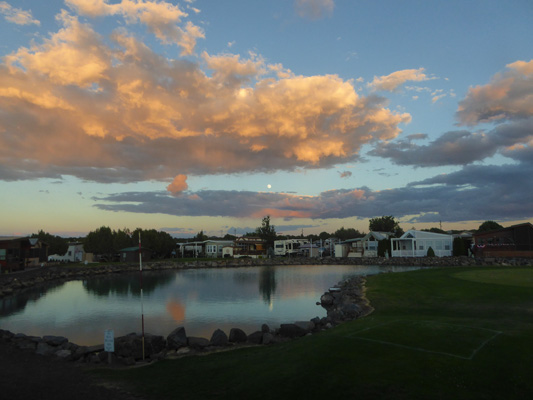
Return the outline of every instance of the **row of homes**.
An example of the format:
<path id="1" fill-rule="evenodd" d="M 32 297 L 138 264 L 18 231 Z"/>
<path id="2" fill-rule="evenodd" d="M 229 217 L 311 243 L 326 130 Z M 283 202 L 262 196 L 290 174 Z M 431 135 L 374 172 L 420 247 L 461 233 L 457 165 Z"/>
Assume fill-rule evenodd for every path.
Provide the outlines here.
<path id="1" fill-rule="evenodd" d="M 267 249 L 266 243 L 258 237 L 241 237 L 234 240 L 210 240 L 178 244 L 176 255 L 180 257 L 208 257 L 212 258 L 227 257 L 249 257 L 253 258 L 277 256 L 306 256 L 313 257 L 325 254 L 340 258 L 345 257 L 377 257 L 379 243 L 385 240 L 390 240 L 390 257 L 426 257 L 430 247 L 437 257 L 453 256 L 453 239 L 459 235 L 443 234 L 414 230 L 409 230 L 399 238 L 394 238 L 390 232 L 370 232 L 362 238 L 351 239 L 342 242 L 330 240 L 325 243 L 313 243 L 306 239 L 292 239 L 276 241 L 274 249 Z M 0 237 L 0 273 L 7 271 L 14 271 L 41 265 L 48 261 L 66 261 L 70 262 L 89 261 L 81 243 L 71 243 L 66 254 L 61 256 L 55 255 L 48 257 L 48 245 L 36 238 L 24 237 Z M 469 250 L 475 257 L 514 258 L 533 258 L 533 225 L 529 222 L 491 231 L 476 233 L 466 237 L 471 244 Z M 139 259 L 138 246 L 120 250 L 117 261 L 133 262 Z M 143 260 L 149 261 L 151 252 L 143 247 Z"/>
<path id="2" fill-rule="evenodd" d="M 325 245 L 325 248 L 334 248 L 332 255 L 337 258 L 350 257 L 377 257 L 379 242 L 386 240 L 390 240 L 390 257 L 426 257 L 430 247 L 437 257 L 453 256 L 453 242 L 456 237 L 462 237 L 469 245 L 469 252 L 477 257 L 533 257 L 533 226 L 530 222 L 496 230 L 472 234 L 467 232 L 462 234 L 445 234 L 416 230 L 410 230 L 406 232 L 399 238 L 394 238 L 392 233 L 384 232 L 370 232 L 361 238 L 351 239 Z M 209 240 L 198 242 L 192 242 L 179 244 L 178 255 L 182 257 L 232 257 L 236 258 L 245 256 L 254 258 L 268 256 L 266 245 L 260 238 L 248 237 L 242 237 L 235 240 Z M 276 240 L 274 255 L 317 256 L 325 249 L 320 247 L 318 243 L 313 243 L 305 239 Z"/>

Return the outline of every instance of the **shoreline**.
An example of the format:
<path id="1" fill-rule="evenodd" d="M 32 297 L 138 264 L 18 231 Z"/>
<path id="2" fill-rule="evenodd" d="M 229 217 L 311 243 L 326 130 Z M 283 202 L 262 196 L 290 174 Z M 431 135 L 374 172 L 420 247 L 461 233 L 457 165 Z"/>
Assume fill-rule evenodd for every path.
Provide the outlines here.
<path id="1" fill-rule="evenodd" d="M 365 295 L 365 277 L 361 276 L 342 281 L 323 294 L 317 303 L 327 310 L 327 317 L 282 324 L 280 328 L 272 330 L 264 323 L 260 331 L 247 335 L 238 328 L 232 328 L 229 337 L 220 330 L 215 331 L 211 339 L 187 337 L 183 327 L 177 328 L 183 331 L 170 333 L 167 338 L 147 334 L 150 361 L 232 349 L 248 345 L 269 345 L 320 332 L 347 321 L 358 319 L 371 313 L 373 309 Z M 448 257 L 444 258 L 401 259 L 369 258 L 336 259 L 332 258 L 314 259 L 304 258 L 282 259 L 246 259 L 186 262 L 164 261 L 147 262 L 142 271 L 158 271 L 184 269 L 267 266 L 272 265 L 358 265 L 442 267 L 461 266 L 490 266 L 494 265 L 517 266 L 533 266 L 533 260 L 482 260 L 463 257 Z M 45 356 L 53 356 L 67 360 L 93 364 L 101 364 L 112 360 L 113 365 L 130 366 L 140 362 L 139 344 L 143 339 L 135 333 L 114 339 L 118 345 L 117 354 L 104 352 L 104 345 L 90 346 L 81 346 L 70 342 L 64 337 L 53 336 L 33 337 L 20 333 L 16 334 L 0 329 L 0 339 L 22 349 L 26 349 Z M 118 273 L 139 272 L 138 264 L 124 263 L 123 264 L 91 265 L 84 266 L 54 265 L 41 267 L 0 276 L 0 298 L 10 296 L 21 290 L 78 279 L 88 279 L 92 277 Z M 171 338 L 179 344 L 170 346 Z"/>

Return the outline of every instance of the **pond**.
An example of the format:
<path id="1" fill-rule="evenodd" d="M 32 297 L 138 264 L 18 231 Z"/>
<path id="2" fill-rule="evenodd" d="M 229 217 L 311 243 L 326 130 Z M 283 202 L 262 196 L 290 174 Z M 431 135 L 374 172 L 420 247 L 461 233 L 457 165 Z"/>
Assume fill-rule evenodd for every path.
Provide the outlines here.
<path id="1" fill-rule="evenodd" d="M 0 328 L 16 333 L 37 336 L 51 335 L 64 336 L 74 343 L 81 345 L 93 345 L 103 343 L 105 330 L 113 328 L 115 337 L 142 330 L 142 313 L 146 333 L 166 336 L 178 326 L 184 326 L 188 336 L 197 336 L 209 339 L 215 329 L 221 329 L 228 334 L 231 328 L 241 328 L 248 334 L 261 329 L 262 324 L 267 323 L 271 329 L 278 328 L 280 324 L 326 316 L 326 310 L 316 304 L 324 292 L 340 281 L 356 275 L 369 275 L 384 272 L 397 272 L 418 269 L 418 267 L 397 267 L 342 265 L 300 265 L 296 266 L 274 266 L 194 269 L 153 272 L 142 272 L 143 297 L 141 302 L 139 272 L 95 277 L 88 280 L 76 280 L 60 283 L 43 288 L 34 288 L 0 300 Z"/>

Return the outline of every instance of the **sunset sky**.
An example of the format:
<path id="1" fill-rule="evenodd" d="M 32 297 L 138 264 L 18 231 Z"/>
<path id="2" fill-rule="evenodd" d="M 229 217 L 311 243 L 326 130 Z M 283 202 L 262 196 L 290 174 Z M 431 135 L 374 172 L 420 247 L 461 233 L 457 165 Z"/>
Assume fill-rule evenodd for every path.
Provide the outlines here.
<path id="1" fill-rule="evenodd" d="M 256 229 L 267 214 L 280 234 L 333 232 L 342 226 L 368 232 L 368 218 L 395 215 L 404 230 L 415 228 L 471 229 L 488 219 L 504 225 L 533 220 L 533 6 L 532 0 L 371 1 L 367 0 L 181 0 L 0 0 L 0 235 L 27 235 L 41 230 L 63 236 L 83 236 L 103 225 L 116 229 L 161 229 L 177 237 L 191 237 L 201 230 L 210 235 L 239 234 Z"/>

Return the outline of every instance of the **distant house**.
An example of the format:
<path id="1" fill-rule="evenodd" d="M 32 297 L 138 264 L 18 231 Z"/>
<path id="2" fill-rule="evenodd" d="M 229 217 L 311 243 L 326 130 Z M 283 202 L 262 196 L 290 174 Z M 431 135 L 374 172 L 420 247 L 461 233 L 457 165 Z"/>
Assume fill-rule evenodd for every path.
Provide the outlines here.
<path id="1" fill-rule="evenodd" d="M 40 241 L 36 238 L 24 237 L 0 237 L 0 272 L 9 271 L 22 270 L 28 267 L 35 267 L 47 261 L 48 245 L 44 242 Z"/>
<path id="2" fill-rule="evenodd" d="M 523 257 L 528 258 L 533 257 L 533 225 L 530 223 L 523 223 L 504 228 L 485 232 L 475 233 L 473 236 L 473 242 L 472 249 L 476 257 Z"/>
<path id="3" fill-rule="evenodd" d="M 119 250 L 120 258 L 120 262 L 140 262 L 139 255 L 140 251 L 138 246 L 130 247 Z M 143 247 L 141 248 L 142 254 L 142 261 L 149 261 L 151 258 L 151 251 Z"/>
<path id="4" fill-rule="evenodd" d="M 85 254 L 84 247 L 82 243 L 69 243 L 67 251 L 64 255 L 60 255 L 56 254 L 48 256 L 48 261 L 53 261 L 80 262 L 85 261 Z"/>
<path id="5" fill-rule="evenodd" d="M 394 233 L 382 232 L 377 232 L 371 231 L 363 237 L 356 239 L 352 239 L 351 244 L 347 257 L 378 257 L 378 245 L 379 241 L 389 239 Z"/>
<path id="6" fill-rule="evenodd" d="M 400 238 L 391 238 L 392 257 L 423 257 L 427 256 L 428 248 L 432 248 L 436 256 L 440 257 L 447 256 L 452 256 L 453 252 L 453 236 L 451 235 L 415 230 L 409 230 L 403 234 Z"/>
<path id="7" fill-rule="evenodd" d="M 233 257 L 237 258 L 242 257 L 249 257 L 253 258 L 266 257 L 267 253 L 266 248 L 266 242 L 258 237 L 244 236 L 242 237 L 236 238 L 232 246 L 225 246 L 223 249 L 224 255 L 232 253 Z M 232 250 L 228 251 L 230 247 Z"/>
<path id="8" fill-rule="evenodd" d="M 223 247 L 233 245 L 233 241 L 229 240 L 208 240 L 203 242 L 202 241 L 203 252 L 205 257 L 216 258 L 223 257 Z"/>

